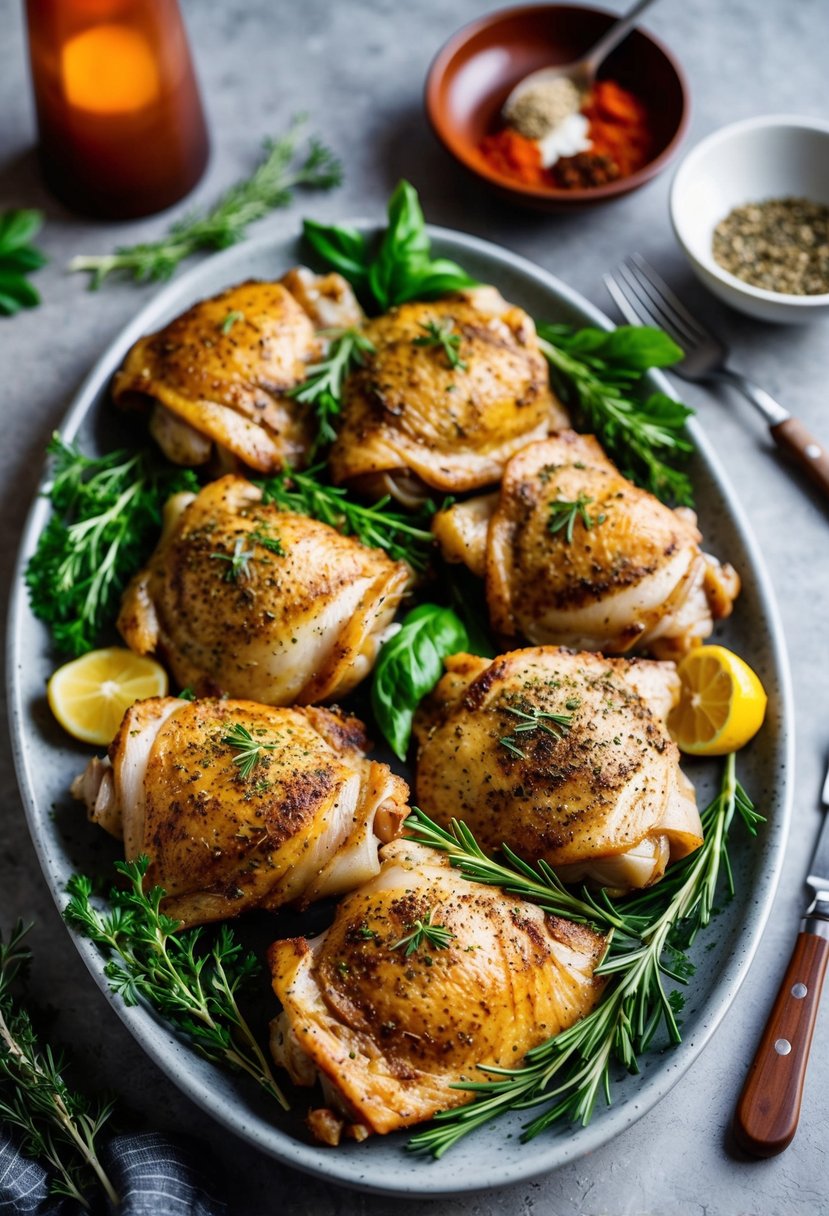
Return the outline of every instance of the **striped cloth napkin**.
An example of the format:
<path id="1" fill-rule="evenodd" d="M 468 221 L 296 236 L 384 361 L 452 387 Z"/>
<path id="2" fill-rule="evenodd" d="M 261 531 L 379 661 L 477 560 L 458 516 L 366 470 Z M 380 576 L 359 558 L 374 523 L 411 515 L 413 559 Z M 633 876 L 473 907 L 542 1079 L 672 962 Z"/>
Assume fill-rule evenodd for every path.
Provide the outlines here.
<path id="1" fill-rule="evenodd" d="M 208 1147 L 194 1140 L 172 1139 L 155 1132 L 112 1137 L 102 1151 L 103 1164 L 121 1199 L 117 1212 L 121 1216 L 228 1216 L 229 1211 L 217 1181 L 206 1165 Z M 49 1175 L 40 1164 L 22 1155 L 5 1131 L 0 1131 L 0 1216 L 81 1216 L 83 1210 L 77 1202 L 49 1195 Z M 108 1204 L 106 1209 L 92 1202 L 92 1212 L 115 1211 Z"/>

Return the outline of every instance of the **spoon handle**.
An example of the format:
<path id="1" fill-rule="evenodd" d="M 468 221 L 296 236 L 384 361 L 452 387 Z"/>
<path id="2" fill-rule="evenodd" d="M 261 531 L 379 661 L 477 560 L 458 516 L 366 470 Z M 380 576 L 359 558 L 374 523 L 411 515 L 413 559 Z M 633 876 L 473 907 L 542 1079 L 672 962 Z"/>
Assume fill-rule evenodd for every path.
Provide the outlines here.
<path id="1" fill-rule="evenodd" d="M 624 15 L 617 20 L 587 54 L 582 61 L 589 75 L 594 76 L 604 59 L 623 39 L 635 25 L 640 14 L 652 5 L 657 0 L 639 0 L 636 4 Z"/>

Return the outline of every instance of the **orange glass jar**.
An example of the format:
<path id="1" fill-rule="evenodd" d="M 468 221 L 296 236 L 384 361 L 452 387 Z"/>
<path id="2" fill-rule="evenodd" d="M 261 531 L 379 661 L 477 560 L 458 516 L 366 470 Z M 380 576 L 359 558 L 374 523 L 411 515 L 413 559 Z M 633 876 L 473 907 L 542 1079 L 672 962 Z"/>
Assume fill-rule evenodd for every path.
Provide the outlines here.
<path id="1" fill-rule="evenodd" d="M 177 0 L 27 0 L 29 46 L 40 141 L 40 156 L 46 184 L 70 208 L 102 218 L 122 219 L 149 214 L 167 207 L 188 193 L 200 178 L 207 163 L 209 146 L 204 114 Z"/>

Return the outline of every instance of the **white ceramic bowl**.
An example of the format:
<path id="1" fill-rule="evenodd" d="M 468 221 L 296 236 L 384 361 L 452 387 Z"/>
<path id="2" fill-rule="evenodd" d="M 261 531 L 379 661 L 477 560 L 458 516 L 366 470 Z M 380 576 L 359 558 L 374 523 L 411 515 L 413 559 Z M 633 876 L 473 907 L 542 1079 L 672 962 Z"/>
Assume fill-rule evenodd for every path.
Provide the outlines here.
<path id="1" fill-rule="evenodd" d="M 738 122 L 709 135 L 687 155 L 675 175 L 670 194 L 670 213 L 675 234 L 697 276 L 719 298 L 742 312 L 769 322 L 800 323 L 829 316 L 829 294 L 794 296 L 754 287 L 723 269 L 712 257 L 712 239 L 715 226 L 737 206 L 766 199 L 794 196 L 829 205 L 829 120 L 785 115 L 769 115 Z"/>

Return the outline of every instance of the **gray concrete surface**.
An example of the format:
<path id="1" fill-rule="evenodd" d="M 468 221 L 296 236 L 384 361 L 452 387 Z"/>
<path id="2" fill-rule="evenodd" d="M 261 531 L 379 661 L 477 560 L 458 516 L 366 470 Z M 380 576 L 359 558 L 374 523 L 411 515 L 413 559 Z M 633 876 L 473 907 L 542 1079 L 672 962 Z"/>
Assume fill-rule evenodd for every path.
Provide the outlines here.
<path id="1" fill-rule="evenodd" d="M 778 594 L 792 661 L 798 731 L 796 806 L 790 848 L 771 923 L 745 985 L 711 1045 L 670 1096 L 628 1132 L 585 1160 L 530 1185 L 434 1205 L 363 1197 L 282 1169 L 235 1141 L 190 1105 L 145 1059 L 100 998 L 58 921 L 27 837 L 5 734 L 0 735 L 0 923 L 19 915 L 36 919 L 34 995 L 56 1008 L 55 1033 L 73 1045 L 76 1075 L 121 1091 L 139 1118 L 159 1128 L 187 1129 L 208 1139 L 221 1163 L 236 1212 L 254 1216 L 276 1213 L 377 1216 L 393 1210 L 412 1216 L 434 1209 L 455 1216 L 778 1216 L 829 1212 L 826 1163 L 829 1081 L 829 1014 L 820 1017 L 799 1135 L 785 1156 L 766 1162 L 741 1162 L 727 1149 L 726 1130 L 737 1093 L 790 949 L 803 899 L 801 884 L 819 822 L 816 797 L 829 744 L 826 623 L 829 580 L 827 512 L 775 458 L 760 422 L 740 399 L 686 390 L 721 454 L 760 540 Z M 829 325 L 792 329 L 764 327 L 723 309 L 692 283 L 670 232 L 667 210 L 668 175 L 626 200 L 585 214 L 548 218 L 512 211 L 480 193 L 445 157 L 424 125 L 421 84 L 432 53 L 457 26 L 492 6 L 473 0 L 352 0 L 347 4 L 323 0 L 276 6 L 268 0 L 227 0 L 221 5 L 189 0 L 185 8 L 213 131 L 214 158 L 195 200 L 208 199 L 253 163 L 258 137 L 280 129 L 292 112 L 305 109 L 346 162 L 347 182 L 337 194 L 311 200 L 261 223 L 258 233 L 291 231 L 305 208 L 321 216 L 378 215 L 389 190 L 402 173 L 419 187 L 430 219 L 489 237 L 540 262 L 605 308 L 601 274 L 629 251 L 640 250 L 655 261 L 735 346 L 735 362 L 828 438 Z M 88 296 L 80 279 L 62 273 L 68 257 L 159 234 L 165 218 L 117 227 L 89 223 L 65 214 L 40 186 L 31 152 L 34 134 L 18 0 L 0 0 L 0 205 L 42 206 L 49 220 L 42 242 L 53 261 L 37 279 L 46 300 L 42 308 L 0 325 L 3 421 L 0 466 L 0 584 L 8 585 L 20 527 L 40 469 L 43 446 L 92 360 L 153 289 L 123 285 Z M 680 0 L 665 1 L 647 23 L 680 53 L 690 78 L 695 111 L 688 147 L 713 128 L 737 118 L 770 111 L 825 114 L 829 105 L 825 53 L 829 40 L 829 8 L 824 0 Z"/>

